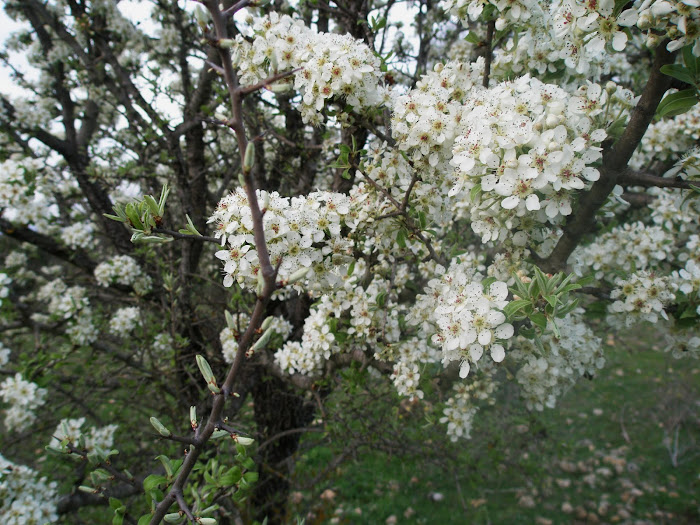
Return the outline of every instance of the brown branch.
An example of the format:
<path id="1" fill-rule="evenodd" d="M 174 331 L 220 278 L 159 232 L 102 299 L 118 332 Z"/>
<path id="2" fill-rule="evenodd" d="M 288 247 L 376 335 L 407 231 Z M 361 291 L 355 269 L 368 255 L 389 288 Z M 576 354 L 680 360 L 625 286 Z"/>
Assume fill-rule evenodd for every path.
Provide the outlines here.
<path id="1" fill-rule="evenodd" d="M 277 270 L 271 265 L 262 222 L 263 216 L 257 198 L 254 176 L 251 169 L 244 169 L 243 174 L 254 231 L 254 236 L 263 282 L 263 288 L 257 299 L 248 327 L 239 342 L 238 350 L 219 393 L 215 397 L 207 422 L 195 431 L 194 445 L 188 453 L 174 482 L 165 496 L 157 505 L 150 521 L 150 525 L 158 525 L 172 504 L 178 500 L 197 461 L 220 421 L 228 397 L 233 394 L 233 386 L 243 363 L 247 350 L 251 347 L 253 340 L 265 317 L 267 303 L 275 290 Z M 240 156 L 244 155 L 248 145 L 243 117 L 242 101 L 244 94 L 239 86 L 228 49 L 219 47 L 218 51 L 224 71 L 224 78 L 227 89 L 232 116 L 230 127 L 235 132 Z M 202 2 L 209 11 L 213 21 L 216 35 L 219 40 L 228 38 L 227 15 L 222 12 L 217 0 L 203 0 Z"/>
<path id="2" fill-rule="evenodd" d="M 92 274 L 97 265 L 81 248 L 73 251 L 48 236 L 44 235 L 26 227 L 14 225 L 5 219 L 0 218 L 0 229 L 4 235 L 22 242 L 26 242 L 35 246 L 44 252 L 58 258 L 68 262 L 83 270 L 87 273 Z"/>
<path id="3" fill-rule="evenodd" d="M 483 79 L 482 86 L 488 88 L 489 85 L 491 66 L 493 55 L 493 39 L 495 28 L 495 19 L 487 22 L 487 33 L 486 40 L 482 44 L 485 48 L 484 60 L 485 58 L 484 67 Z"/>
<path id="4" fill-rule="evenodd" d="M 648 173 L 627 169 L 621 174 L 618 179 L 619 184 L 633 186 L 672 188 L 689 189 L 696 188 L 700 188 L 700 181 L 691 181 L 685 180 L 679 177 L 672 178 L 662 177 Z"/>

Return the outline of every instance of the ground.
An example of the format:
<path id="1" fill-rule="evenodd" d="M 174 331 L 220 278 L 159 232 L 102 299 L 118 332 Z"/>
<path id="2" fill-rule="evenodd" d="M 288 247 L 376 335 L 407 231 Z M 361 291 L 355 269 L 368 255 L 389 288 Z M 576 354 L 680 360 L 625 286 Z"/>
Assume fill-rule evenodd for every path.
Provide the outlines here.
<path id="1" fill-rule="evenodd" d="M 375 435 L 368 447 L 360 446 L 341 458 L 343 447 L 328 445 L 318 433 L 307 436 L 306 445 L 318 445 L 299 455 L 292 496 L 292 510 L 309 524 L 332 523 L 443 524 L 484 523 L 532 524 L 585 523 L 683 524 L 700 523 L 700 361 L 676 359 L 658 349 L 642 350 L 638 335 L 607 339 L 607 365 L 593 381 L 583 380 L 560 401 L 556 409 L 528 414 L 512 394 L 506 393 L 493 410 L 481 411 L 471 439 L 452 446 L 441 442 L 436 428 L 421 415 L 408 415 L 401 408 L 392 411 L 384 406 L 383 420 L 394 420 L 384 434 L 412 426 L 416 428 L 410 439 L 426 435 L 422 448 L 413 442 L 405 447 L 412 452 L 403 454 L 399 443 L 394 450 Z M 360 435 L 359 428 L 351 425 L 345 445 L 352 444 L 351 434 Z M 344 395 L 360 398 L 362 394 L 352 390 Z"/>

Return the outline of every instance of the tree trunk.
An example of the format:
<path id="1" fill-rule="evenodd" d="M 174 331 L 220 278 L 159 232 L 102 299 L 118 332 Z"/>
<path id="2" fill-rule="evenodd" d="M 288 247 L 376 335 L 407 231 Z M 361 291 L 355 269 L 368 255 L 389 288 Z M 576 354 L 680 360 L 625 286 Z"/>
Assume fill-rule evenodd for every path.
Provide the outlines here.
<path id="1" fill-rule="evenodd" d="M 274 439 L 260 451 L 257 461 L 260 466 L 259 480 L 255 487 L 252 499 L 256 519 L 261 521 L 267 516 L 269 525 L 288 523 L 287 516 L 287 503 L 290 486 L 289 479 L 293 464 L 292 456 L 298 449 L 301 433 L 295 433 L 274 437 L 286 431 L 307 426 L 314 418 L 315 406 L 307 401 L 279 379 L 265 374 L 261 369 L 251 391 L 255 408 L 255 419 L 258 430 L 262 435 L 261 444 L 270 439 Z"/>

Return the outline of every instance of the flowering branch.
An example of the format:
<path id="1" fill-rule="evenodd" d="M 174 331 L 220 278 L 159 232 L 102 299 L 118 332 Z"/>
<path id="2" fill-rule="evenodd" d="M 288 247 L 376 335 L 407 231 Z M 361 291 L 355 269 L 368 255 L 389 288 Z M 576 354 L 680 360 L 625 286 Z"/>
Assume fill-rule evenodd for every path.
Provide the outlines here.
<path id="1" fill-rule="evenodd" d="M 564 228 L 564 232 L 550 256 L 543 263 L 542 268 L 549 273 L 554 273 L 564 267 L 569 256 L 580 242 L 584 234 L 593 228 L 597 211 L 605 202 L 617 183 L 620 176 L 624 171 L 632 155 L 645 133 L 665 92 L 670 88 L 672 78 L 660 72 L 662 67 L 675 61 L 675 54 L 666 50 L 666 43 L 662 43 L 657 48 L 650 76 L 638 103 L 633 110 L 628 124 L 619 140 L 615 144 L 604 151 L 599 180 L 594 183 L 590 191 L 581 195 L 577 211 L 571 215 Z"/>
<path id="2" fill-rule="evenodd" d="M 249 88 L 240 86 L 233 67 L 229 50 L 219 46 L 218 51 L 222 62 L 223 74 L 229 97 L 229 101 L 232 117 L 228 124 L 235 133 L 241 157 L 245 156 L 242 173 L 253 225 L 255 244 L 260 265 L 262 287 L 259 291 L 248 327 L 242 336 L 232 365 L 220 390 L 215 396 L 212 408 L 205 424 L 196 429 L 193 442 L 173 483 L 165 497 L 158 504 L 150 521 L 151 525 L 159 524 L 173 503 L 177 502 L 184 513 L 187 507 L 182 505 L 183 489 L 198 459 L 215 430 L 220 427 L 224 407 L 229 396 L 234 395 L 233 386 L 247 352 L 265 317 L 267 303 L 277 287 L 276 278 L 278 268 L 272 267 L 266 242 L 263 224 L 263 214 L 257 199 L 255 180 L 248 155 L 251 147 L 247 139 L 243 116 L 242 98 L 250 92 Z M 226 22 L 227 14 L 221 11 L 217 0 L 206 0 L 202 2 L 210 12 L 214 25 L 216 37 L 220 40 L 228 38 Z M 287 72 L 278 78 L 292 74 Z"/>

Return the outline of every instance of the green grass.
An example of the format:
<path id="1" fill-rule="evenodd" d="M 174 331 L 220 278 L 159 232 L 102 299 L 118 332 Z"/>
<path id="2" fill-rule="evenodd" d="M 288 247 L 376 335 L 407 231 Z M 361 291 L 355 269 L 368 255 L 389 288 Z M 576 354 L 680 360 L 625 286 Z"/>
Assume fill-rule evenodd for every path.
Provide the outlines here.
<path id="1" fill-rule="evenodd" d="M 618 523 L 700 523 L 700 362 L 680 361 L 656 351 L 636 351 L 619 342 L 607 351 L 607 367 L 592 381 L 583 380 L 562 399 L 554 410 L 530 414 L 508 389 L 500 398 L 496 407 L 482 410 L 477 416 L 471 440 L 449 445 L 439 425 L 425 425 L 424 417 L 391 409 L 386 401 L 363 421 L 352 410 L 344 424 L 347 440 L 334 445 L 313 435 L 305 439 L 310 448 L 298 458 L 293 511 L 308 519 L 305 523 L 392 523 L 411 524 L 428 523 Z M 344 394 L 353 400 L 366 409 L 368 401 L 355 392 Z M 341 461 L 334 462 L 349 445 L 353 452 Z M 371 435 L 373 422 L 379 435 Z M 367 446 L 361 444 L 364 431 Z M 338 434 L 331 442 L 339 443 Z"/>

